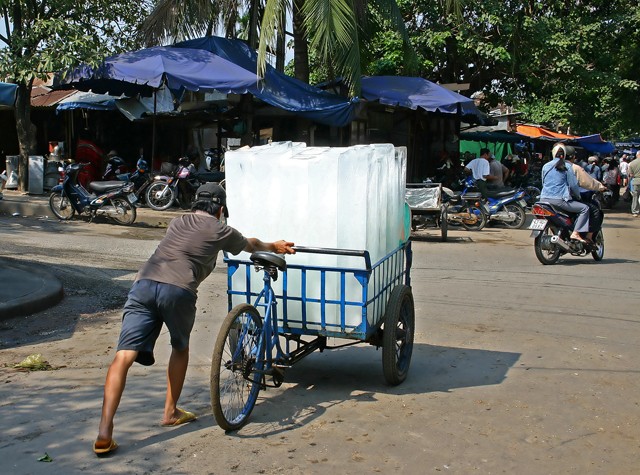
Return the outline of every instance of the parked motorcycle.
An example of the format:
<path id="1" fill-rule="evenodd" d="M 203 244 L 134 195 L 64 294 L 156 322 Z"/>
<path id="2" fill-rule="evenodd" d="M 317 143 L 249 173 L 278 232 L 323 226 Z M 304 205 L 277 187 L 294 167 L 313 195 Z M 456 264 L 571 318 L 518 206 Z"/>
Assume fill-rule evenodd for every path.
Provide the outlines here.
<path id="1" fill-rule="evenodd" d="M 50 209 L 60 220 L 70 220 L 76 213 L 89 216 L 90 221 L 98 215 L 105 215 L 119 224 L 130 225 L 134 223 L 136 218 L 136 209 L 134 204 L 137 200 L 133 183 L 113 182 L 92 182 L 89 186 L 99 194 L 89 193 L 78 181 L 78 175 L 80 171 L 87 164 L 70 164 L 65 169 L 65 177 L 63 183 L 52 188 L 49 200 Z"/>
<path id="2" fill-rule="evenodd" d="M 165 210 L 169 208 L 176 202 L 184 209 L 189 209 L 195 196 L 195 192 L 201 184 L 208 182 L 214 182 L 219 183 L 224 180 L 224 173 L 220 172 L 206 172 L 198 173 L 194 166 L 188 158 L 184 157 L 179 159 L 178 167 L 174 173 L 165 181 L 156 181 L 147 187 L 146 196 L 147 203 L 152 209 L 159 210 Z"/>
<path id="3" fill-rule="evenodd" d="M 447 223 L 457 227 L 461 225 L 467 230 L 474 231 L 478 231 L 484 228 L 487 222 L 487 214 L 483 209 L 481 202 L 482 197 L 479 192 L 473 192 L 466 189 L 461 192 L 454 192 L 447 188 L 443 187 L 443 197 L 444 209 L 443 216 L 446 216 Z"/>
<path id="4" fill-rule="evenodd" d="M 604 236 L 601 228 L 595 235 L 592 243 L 569 239 L 574 226 L 574 217 L 556 208 L 549 203 L 541 201 L 536 203 L 532 208 L 533 220 L 529 227 L 532 231 L 531 235 L 534 239 L 534 248 L 537 259 L 544 265 L 554 265 L 562 255 L 567 254 L 581 257 L 591 254 L 594 260 L 601 261 L 604 255 Z"/>
<path id="5" fill-rule="evenodd" d="M 507 189 L 503 191 L 489 190 L 486 201 L 477 190 L 475 182 L 471 177 L 465 177 L 457 184 L 463 189 L 458 194 L 461 200 L 454 203 L 453 208 L 448 209 L 449 223 L 454 225 L 461 224 L 467 229 L 474 230 L 481 230 L 488 222 L 498 222 L 509 228 L 521 228 L 526 222 L 526 189 Z M 456 194 L 450 190 L 445 189 L 451 200 Z M 472 214 L 476 217 L 469 218 L 468 214 Z"/>
<path id="6" fill-rule="evenodd" d="M 111 185 L 115 186 L 122 185 L 122 182 L 132 183 L 135 186 L 133 190 L 137 199 L 134 206 L 141 207 L 146 200 L 146 192 L 148 187 L 156 181 L 164 181 L 168 180 L 168 177 L 158 176 L 152 177 L 149 171 L 149 167 L 147 161 L 143 159 L 139 159 L 136 165 L 136 169 L 132 174 L 126 173 L 118 174 L 116 179 L 104 181 L 95 181 L 90 183 L 89 187 L 92 188 L 94 184 L 99 184 L 99 186 L 107 186 Z"/>
<path id="7" fill-rule="evenodd" d="M 125 161 L 121 157 L 117 156 L 112 156 L 108 159 L 104 174 L 102 176 L 100 181 L 107 181 L 116 180 L 127 181 L 128 176 L 126 172 L 127 172 L 127 166 Z"/>
<path id="8" fill-rule="evenodd" d="M 541 191 L 538 187 L 529 185 L 528 186 L 520 187 L 524 192 L 524 199 L 526 203 L 526 209 L 531 209 L 534 204 L 538 201 L 541 193 Z"/>
<path id="9" fill-rule="evenodd" d="M 485 211 L 488 211 L 488 218 L 489 222 L 497 222 L 508 228 L 515 229 L 520 228 L 525 224 L 526 218 L 526 213 L 525 209 L 527 204 L 524 198 L 525 194 L 525 190 L 516 190 L 494 191 L 489 190 L 487 194 L 488 198 L 484 206 Z"/>

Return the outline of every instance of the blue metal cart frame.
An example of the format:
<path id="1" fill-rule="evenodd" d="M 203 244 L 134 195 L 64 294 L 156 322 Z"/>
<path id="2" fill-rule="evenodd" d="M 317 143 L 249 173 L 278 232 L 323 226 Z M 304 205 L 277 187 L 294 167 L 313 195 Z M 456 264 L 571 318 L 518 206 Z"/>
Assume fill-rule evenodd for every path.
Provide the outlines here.
<path id="1" fill-rule="evenodd" d="M 211 373 L 211 397 L 214 414 L 219 425 L 226 430 L 236 430 L 245 424 L 261 389 L 280 386 L 284 379 L 284 370 L 314 351 L 337 348 L 365 342 L 382 348 L 383 372 L 387 384 L 398 385 L 406 378 L 412 353 L 415 320 L 413 298 L 410 285 L 411 246 L 408 240 L 372 266 L 369 252 L 339 249 L 296 247 L 296 252 L 363 260 L 364 266 L 344 267 L 287 264 L 281 257 L 265 252 L 254 253 L 249 261 L 231 258 L 225 253 L 224 260 L 228 266 L 228 295 L 229 313 L 222 325 L 214 350 Z M 347 281 L 354 279 L 359 285 L 361 299 L 348 298 Z M 312 296 L 307 290 L 307 280 L 317 278 L 320 286 L 319 296 Z M 263 286 L 252 284 L 252 269 L 264 271 Z M 283 271 L 282 290 L 277 294 L 271 285 L 278 277 L 278 270 Z M 326 340 L 331 337 L 353 341 L 329 348 Z M 339 290 L 337 298 L 331 298 L 327 287 L 331 280 Z M 300 316 L 293 313 L 289 307 L 301 308 Z M 307 310 L 312 306 L 320 310 L 313 315 Z M 298 273 L 299 282 L 294 283 L 291 273 Z M 242 282 L 242 288 L 234 288 L 234 283 Z M 242 302 L 233 307 L 233 300 Z"/>

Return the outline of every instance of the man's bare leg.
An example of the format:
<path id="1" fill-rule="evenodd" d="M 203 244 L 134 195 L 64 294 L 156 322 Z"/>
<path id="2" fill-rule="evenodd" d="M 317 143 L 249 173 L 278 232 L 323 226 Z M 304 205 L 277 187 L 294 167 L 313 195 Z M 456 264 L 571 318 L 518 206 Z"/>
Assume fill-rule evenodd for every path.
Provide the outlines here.
<path id="1" fill-rule="evenodd" d="M 178 420 L 182 413 L 177 409 L 177 405 L 183 386 L 188 366 L 189 358 L 189 348 L 182 350 L 177 350 L 173 348 L 171 354 L 167 370 L 167 391 L 164 412 L 164 416 L 161 423 L 165 425 L 171 424 Z"/>
<path id="2" fill-rule="evenodd" d="M 97 441 L 107 443 L 111 441 L 113 429 L 113 420 L 118 407 L 125 387 L 127 374 L 129 369 L 138 355 L 138 351 L 128 350 L 120 350 L 116 354 L 108 370 L 105 384 L 102 411 Z"/>

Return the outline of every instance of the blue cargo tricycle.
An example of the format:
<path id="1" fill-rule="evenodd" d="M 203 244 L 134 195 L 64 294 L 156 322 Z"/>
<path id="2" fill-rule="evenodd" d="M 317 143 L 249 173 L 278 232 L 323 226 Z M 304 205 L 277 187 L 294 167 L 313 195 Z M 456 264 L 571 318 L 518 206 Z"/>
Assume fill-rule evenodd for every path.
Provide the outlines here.
<path id="1" fill-rule="evenodd" d="M 240 429 L 247 422 L 261 389 L 281 386 L 285 370 L 316 350 L 334 349 L 364 342 L 382 348 L 382 367 L 385 380 L 389 385 L 398 385 L 407 377 L 413 346 L 415 322 L 413 294 L 410 286 L 411 246 L 408 240 L 372 266 L 369 252 L 339 249 L 295 247 L 297 253 L 309 253 L 318 256 L 334 256 L 337 262 L 361 261 L 361 265 L 344 267 L 320 265 L 289 265 L 281 256 L 266 252 L 254 252 L 248 261 L 230 258 L 226 253 L 229 312 L 222 324 L 213 351 L 210 385 L 213 412 L 219 426 L 227 431 Z M 250 285 L 253 270 L 264 272 L 261 285 Z M 353 340 L 337 346 L 327 346 L 327 338 Z M 278 278 L 279 271 L 282 275 L 281 290 L 275 292 L 273 284 Z M 309 282 L 318 283 L 321 289 L 309 290 Z M 353 298 L 355 281 L 358 298 Z M 243 302 L 233 306 L 231 302 L 239 300 Z"/>

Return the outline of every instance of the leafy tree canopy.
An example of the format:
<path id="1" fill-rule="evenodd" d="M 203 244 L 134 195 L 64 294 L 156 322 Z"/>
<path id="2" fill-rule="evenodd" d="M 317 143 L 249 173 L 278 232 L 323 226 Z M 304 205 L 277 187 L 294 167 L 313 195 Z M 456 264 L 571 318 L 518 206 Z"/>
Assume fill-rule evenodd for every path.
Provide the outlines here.
<path id="1" fill-rule="evenodd" d="M 448 8 L 441 2 L 426 0 L 399 0 L 398 4 L 405 20 L 412 43 L 419 55 L 420 75 L 433 81 L 471 83 L 471 91 L 483 91 L 491 104 L 505 103 L 525 112 L 528 121 L 569 129 L 572 133 L 583 134 L 599 132 L 610 138 L 640 134 L 640 11 L 635 0 L 590 0 L 578 2 L 555 0 L 542 2 L 515 0 L 486 0 L 482 2 L 458 2 L 459 9 Z M 382 19 L 382 28 L 369 49 L 372 59 L 365 69 L 368 74 L 405 74 L 401 64 L 397 37 Z"/>
<path id="2" fill-rule="evenodd" d="M 133 2 L 126 0 L 88 0 L 81 2 L 69 0 L 0 0 L 0 13 L 4 28 L 0 33 L 0 74 L 3 78 L 27 85 L 34 77 L 45 78 L 48 73 L 64 70 L 83 62 L 95 64 L 108 55 L 136 47 L 135 39 L 139 21 L 147 15 L 148 1 Z"/>

